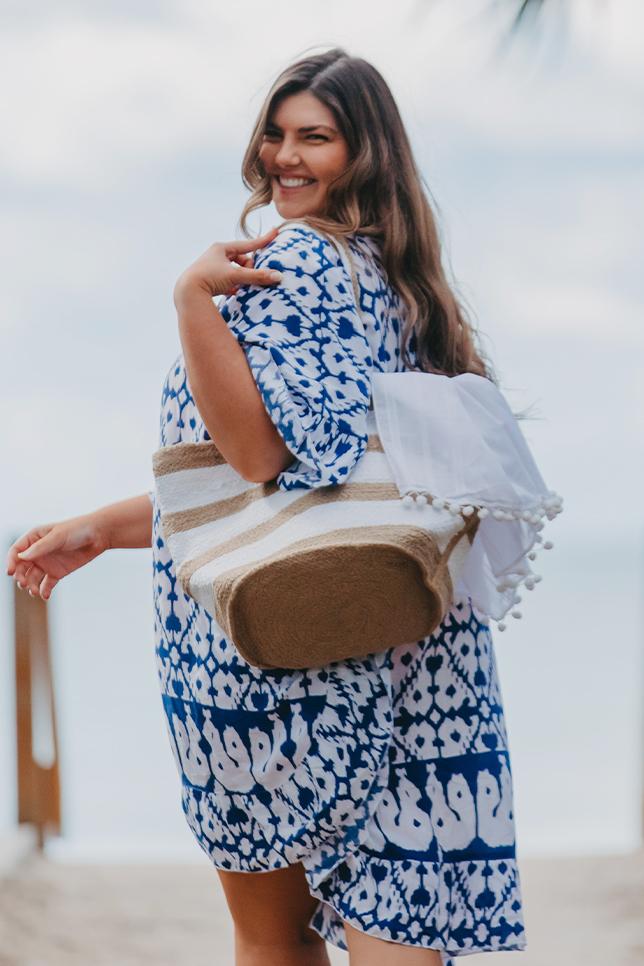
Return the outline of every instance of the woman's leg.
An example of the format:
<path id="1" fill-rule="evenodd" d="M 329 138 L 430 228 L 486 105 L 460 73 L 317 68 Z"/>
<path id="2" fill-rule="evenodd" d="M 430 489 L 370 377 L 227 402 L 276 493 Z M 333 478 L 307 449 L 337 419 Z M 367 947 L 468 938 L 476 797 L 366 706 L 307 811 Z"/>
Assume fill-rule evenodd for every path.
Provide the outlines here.
<path id="1" fill-rule="evenodd" d="M 441 960 L 440 953 L 436 950 L 420 947 L 416 947 L 392 942 L 371 936 L 361 931 L 344 921 L 344 925 L 349 955 L 350 966 L 441 966 Z"/>
<path id="2" fill-rule="evenodd" d="M 275 871 L 258 873 L 234 872 L 218 869 L 235 930 L 235 966 L 330 966 L 325 942 L 320 935 L 308 927 L 308 923 L 318 903 L 317 899 L 311 896 L 302 864 L 298 863 Z"/>

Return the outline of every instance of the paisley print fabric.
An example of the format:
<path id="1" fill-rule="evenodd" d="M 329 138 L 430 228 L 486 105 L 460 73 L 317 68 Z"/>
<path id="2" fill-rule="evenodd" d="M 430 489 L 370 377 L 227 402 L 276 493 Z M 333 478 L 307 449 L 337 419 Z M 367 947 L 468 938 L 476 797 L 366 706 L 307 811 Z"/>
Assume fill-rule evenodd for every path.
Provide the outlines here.
<path id="1" fill-rule="evenodd" d="M 437 631 L 427 638 L 360 658 L 302 670 L 258 669 L 246 663 L 209 613 L 180 590 L 162 532 L 153 490 L 153 568 L 156 657 L 169 738 L 181 781 L 181 806 L 197 841 L 218 869 L 264 872 L 302 861 L 311 893 L 320 900 L 309 925 L 330 942 L 346 950 L 343 918 L 370 935 L 400 943 L 438 949 L 445 966 L 458 956 L 491 950 L 517 950 L 525 947 L 519 874 L 516 860 L 511 767 L 491 630 L 467 600 L 456 603 Z M 363 312 L 371 324 L 365 332 L 353 305 L 351 282 L 333 245 L 316 231 L 294 226 L 282 231 L 254 262 L 283 271 L 283 282 L 273 287 L 246 286 L 219 304 L 220 311 L 242 346 L 270 416 L 295 457 L 276 480 L 283 489 L 342 483 L 365 450 L 370 370 L 399 371 L 402 303 L 386 278 L 375 242 L 357 234 L 351 238 Z M 181 354 L 168 372 L 162 391 L 159 446 L 209 439 L 192 397 Z"/>

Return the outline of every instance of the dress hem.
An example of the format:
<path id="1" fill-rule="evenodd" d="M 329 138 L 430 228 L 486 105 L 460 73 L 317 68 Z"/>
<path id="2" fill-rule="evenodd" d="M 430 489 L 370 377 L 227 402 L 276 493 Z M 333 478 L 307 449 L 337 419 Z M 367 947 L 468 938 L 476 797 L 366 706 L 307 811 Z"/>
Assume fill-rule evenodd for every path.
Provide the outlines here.
<path id="1" fill-rule="evenodd" d="M 321 897 L 320 891 L 311 887 L 310 891 L 312 895 L 319 899 L 321 903 L 329 906 L 337 916 L 365 934 L 399 945 L 409 946 L 413 948 L 425 948 L 440 952 L 443 962 L 442 966 L 451 966 L 450 960 L 457 957 L 489 952 L 511 952 L 524 951 L 527 947 L 527 942 L 517 942 L 512 945 L 496 946 L 488 944 L 474 948 L 453 950 L 442 946 L 426 945 L 421 942 L 414 943 L 393 941 L 383 930 L 376 927 L 367 931 L 359 921 L 347 915 L 343 915 L 335 905 L 327 899 Z M 319 906 L 309 921 L 309 926 L 328 943 L 348 952 L 347 942 L 336 942 L 330 937 L 330 933 L 325 933 L 313 925 L 313 921 L 319 913 Z M 341 931 L 344 933 L 344 926 Z"/>

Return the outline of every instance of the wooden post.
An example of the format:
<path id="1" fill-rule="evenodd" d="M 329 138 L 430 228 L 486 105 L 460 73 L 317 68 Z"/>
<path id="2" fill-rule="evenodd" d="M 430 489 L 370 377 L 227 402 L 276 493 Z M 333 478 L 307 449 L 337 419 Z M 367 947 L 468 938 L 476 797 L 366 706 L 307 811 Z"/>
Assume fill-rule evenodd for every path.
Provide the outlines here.
<path id="1" fill-rule="evenodd" d="M 48 633 L 47 603 L 37 596 L 32 597 L 14 583 L 16 715 L 18 822 L 32 823 L 36 828 L 38 848 L 42 850 L 47 833 L 61 834 L 60 788 L 54 692 Z"/>

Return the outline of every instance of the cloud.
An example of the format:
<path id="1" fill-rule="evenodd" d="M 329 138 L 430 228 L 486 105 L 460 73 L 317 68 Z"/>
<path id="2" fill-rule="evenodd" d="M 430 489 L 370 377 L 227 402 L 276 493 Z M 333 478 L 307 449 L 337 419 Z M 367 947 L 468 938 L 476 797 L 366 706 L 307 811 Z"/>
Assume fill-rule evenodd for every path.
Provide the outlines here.
<path id="1" fill-rule="evenodd" d="M 482 15 L 489 2 L 433 3 L 423 24 L 414 19 L 414 4 L 328 3 L 305 22 L 292 16 L 292 3 L 230 7 L 188 1 L 155 9 L 141 2 L 129 17 L 120 5 L 38 7 L 42 15 L 27 22 L 15 11 L 0 41 L 0 77 L 6 92 L 0 122 L 4 143 L 0 158 L 0 183 L 7 197 L 1 238 L 7 272 L 2 297 L 3 356 L 12 360 L 3 385 L 3 406 L 15 414 L 5 432 L 5 452 L 13 467 L 9 514 L 21 520 L 39 506 L 66 513 L 79 495 L 89 505 L 147 487 L 163 376 L 180 349 L 170 289 L 180 270 L 212 241 L 232 236 L 245 193 L 238 170 L 251 126 L 274 75 L 308 45 L 337 42 L 376 64 L 395 91 L 426 181 L 441 206 L 445 249 L 509 387 L 518 387 L 517 407 L 537 400 L 548 422 L 531 428 L 551 486 L 573 495 L 588 513 L 619 463 L 631 460 L 634 413 L 640 400 L 635 369 L 642 342 L 639 226 L 644 216 L 638 156 L 642 141 L 642 114 L 635 96 L 644 68 L 631 57 L 628 70 L 620 68 L 618 52 L 634 45 L 614 10 L 607 44 L 575 26 L 565 62 L 541 62 L 526 42 L 492 67 L 490 53 L 496 24 Z M 641 470 L 626 473 L 624 499 L 638 498 Z M 631 527 L 620 507 L 611 507 L 604 527 Z M 572 437 L 583 442 L 582 456 L 570 461 Z M 586 525 L 583 512 L 573 518 L 580 534 Z M 266 226 L 275 216 L 270 208 L 260 215 Z"/>
<path id="2" fill-rule="evenodd" d="M 224 142 L 242 149 L 262 100 L 276 73 L 308 46 L 340 43 L 377 64 L 402 100 L 412 127 L 431 126 L 434 137 L 450 138 L 455 129 L 510 148 L 555 155 L 562 146 L 608 151 L 640 149 L 644 137 L 640 92 L 644 69 L 635 56 L 634 32 L 643 15 L 631 6 L 629 18 L 611 12 L 610 44 L 598 37 L 589 49 L 587 19 L 575 4 L 577 26 L 560 67 L 540 61 L 524 42 L 507 57 L 493 59 L 492 39 L 502 27 L 498 15 L 490 16 L 490 3 L 473 0 L 459 7 L 433 2 L 423 23 L 417 27 L 413 2 L 399 4 L 394 18 L 389 4 L 332 2 L 303 19 L 291 17 L 292 5 L 281 0 L 268 7 L 252 0 L 242 10 L 198 2 L 157 6 L 139 2 L 128 17 L 122 4 L 83 5 L 70 2 L 54 9 L 41 5 L 42 16 L 26 24 L 14 10 L 0 44 L 0 77 L 7 96 L 0 116 L 5 134 L 0 173 L 13 184 L 99 190 L 150 166 L 203 151 L 215 157 Z M 277 42 L 266 44 L 266 34 L 280 24 Z M 624 72 L 621 51 L 631 66 Z"/>

